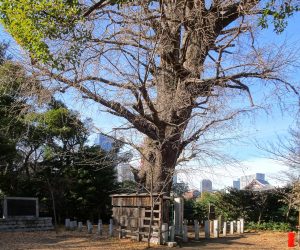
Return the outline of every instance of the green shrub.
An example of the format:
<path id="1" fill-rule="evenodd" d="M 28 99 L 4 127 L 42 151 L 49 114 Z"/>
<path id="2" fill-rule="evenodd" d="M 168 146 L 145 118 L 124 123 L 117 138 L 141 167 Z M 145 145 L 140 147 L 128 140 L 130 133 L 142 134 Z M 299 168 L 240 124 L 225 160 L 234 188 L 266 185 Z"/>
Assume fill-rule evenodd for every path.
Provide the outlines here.
<path id="1" fill-rule="evenodd" d="M 270 221 L 272 222 L 261 222 L 263 223 L 250 222 L 245 225 L 245 228 L 248 230 L 263 230 L 276 231 L 285 232 L 289 231 L 293 229 L 289 223 L 279 222 L 274 222 Z"/>

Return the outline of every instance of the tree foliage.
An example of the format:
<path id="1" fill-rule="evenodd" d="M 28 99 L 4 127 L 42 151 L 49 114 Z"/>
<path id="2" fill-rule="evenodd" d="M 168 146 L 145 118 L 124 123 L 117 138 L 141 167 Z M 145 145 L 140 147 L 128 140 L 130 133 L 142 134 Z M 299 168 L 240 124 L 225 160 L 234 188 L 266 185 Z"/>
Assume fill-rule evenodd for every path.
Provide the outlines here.
<path id="1" fill-rule="evenodd" d="M 23 67 L 5 57 L 0 67 L 0 148 L 1 152 L 0 161 L 0 190 L 2 195 L 13 196 L 27 196 L 40 198 L 41 214 L 55 216 L 61 223 L 66 216 L 84 219 L 94 219 L 99 218 L 108 219 L 110 214 L 110 201 L 109 194 L 118 188 L 116 177 L 116 165 L 120 162 L 119 152 L 121 145 L 116 143 L 109 153 L 99 147 L 87 145 L 89 132 L 88 127 L 90 121 L 81 121 L 78 114 L 68 109 L 63 103 L 52 98 L 40 107 L 36 106 L 34 96 L 24 90 L 24 83 L 38 85 L 39 81 L 31 76 L 27 75 Z"/>
<path id="2" fill-rule="evenodd" d="M 260 191 L 245 190 L 229 189 L 225 192 L 209 193 L 199 199 L 193 204 L 194 218 L 202 220 L 208 218 L 209 208 L 208 204 L 214 205 L 216 217 L 221 216 L 225 220 L 236 220 L 240 218 L 244 218 L 248 222 L 260 223 L 265 222 L 286 222 L 294 225 L 297 223 L 296 210 L 290 206 L 286 200 L 287 197 L 292 195 L 292 191 L 290 187 L 285 187 L 272 190 Z"/>

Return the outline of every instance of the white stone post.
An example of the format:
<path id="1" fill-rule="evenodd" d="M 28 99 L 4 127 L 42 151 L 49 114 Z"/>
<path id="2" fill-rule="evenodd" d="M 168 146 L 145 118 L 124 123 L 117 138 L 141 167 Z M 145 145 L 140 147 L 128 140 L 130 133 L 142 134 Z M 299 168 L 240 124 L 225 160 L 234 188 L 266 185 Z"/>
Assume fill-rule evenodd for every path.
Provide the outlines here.
<path id="1" fill-rule="evenodd" d="M 99 236 L 100 235 L 102 235 L 103 227 L 101 218 L 100 220 L 99 218 L 97 228 Z"/>
<path id="2" fill-rule="evenodd" d="M 174 242 L 175 238 L 175 226 L 170 226 L 169 229 L 169 236 L 170 242 Z"/>
<path id="3" fill-rule="evenodd" d="M 65 219 L 65 229 L 68 230 L 70 229 L 70 219 Z"/>
<path id="4" fill-rule="evenodd" d="M 224 222 L 223 225 L 223 236 L 226 236 L 227 234 L 227 222 Z"/>
<path id="5" fill-rule="evenodd" d="M 237 222 L 237 233 L 240 234 L 241 232 L 241 224 L 239 220 Z"/>
<path id="6" fill-rule="evenodd" d="M 163 242 L 161 243 L 166 244 L 164 243 L 168 242 L 168 232 L 169 234 L 168 229 L 168 225 L 167 223 L 163 223 L 162 226 L 162 231 L 161 229 L 162 235 L 162 240 Z"/>
<path id="7" fill-rule="evenodd" d="M 234 234 L 234 223 L 232 220 L 230 223 L 230 234 Z"/>
<path id="8" fill-rule="evenodd" d="M 197 240 L 198 242 L 199 238 L 199 224 L 198 220 L 194 220 L 194 224 L 195 236 L 195 240 Z"/>
<path id="9" fill-rule="evenodd" d="M 182 233 L 183 220 L 184 206 L 184 202 L 183 198 L 178 197 L 174 199 L 174 216 L 175 234 L 177 235 L 181 235 Z"/>
<path id="10" fill-rule="evenodd" d="M 109 236 L 112 237 L 113 235 L 113 219 L 110 219 L 109 230 Z"/>
<path id="11" fill-rule="evenodd" d="M 77 221 L 70 221 L 70 228 L 72 231 L 76 229 L 77 225 Z"/>
<path id="12" fill-rule="evenodd" d="M 7 203 L 7 199 L 8 198 L 4 197 L 3 202 L 3 219 L 7 219 L 8 217 L 8 212 Z"/>
<path id="13" fill-rule="evenodd" d="M 205 222 L 205 238 L 210 238 L 210 221 L 208 220 L 206 221 Z"/>
<path id="14" fill-rule="evenodd" d="M 240 219 L 240 223 L 241 223 L 240 229 L 242 234 L 244 233 L 244 219 Z"/>
<path id="15" fill-rule="evenodd" d="M 78 231 L 81 232 L 83 227 L 83 223 L 82 222 L 78 222 Z"/>
<path id="16" fill-rule="evenodd" d="M 219 224 L 218 220 L 214 220 L 213 222 L 214 226 L 213 225 L 214 234 L 214 238 L 218 238 L 219 236 L 219 225 L 217 224 Z"/>
<path id="17" fill-rule="evenodd" d="M 188 233 L 187 224 L 185 224 L 187 223 L 183 224 L 183 232 L 182 230 L 183 236 L 183 242 L 188 242 Z"/>
<path id="18" fill-rule="evenodd" d="M 87 225 L 88 233 L 91 234 L 92 234 L 93 229 L 93 225 L 89 220 Z"/>

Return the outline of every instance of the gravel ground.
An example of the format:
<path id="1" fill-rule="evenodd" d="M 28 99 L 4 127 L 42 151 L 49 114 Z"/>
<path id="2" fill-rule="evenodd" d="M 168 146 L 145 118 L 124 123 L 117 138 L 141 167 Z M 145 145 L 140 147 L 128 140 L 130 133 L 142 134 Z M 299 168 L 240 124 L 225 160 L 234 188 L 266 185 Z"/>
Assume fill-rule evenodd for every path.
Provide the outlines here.
<path id="1" fill-rule="evenodd" d="M 105 235 L 100 237 L 95 234 L 91 235 L 84 232 L 71 232 L 61 231 L 56 234 L 53 230 L 48 232 L 22 232 L 0 233 L 0 250 L 17 250 L 26 249 L 34 250 L 65 249 L 72 250 L 76 249 L 101 250 L 112 249 L 133 250 L 146 249 L 146 243 L 141 243 L 133 242 L 130 240 L 119 240 L 116 238 L 109 238 Z M 200 249 L 254 249 L 258 250 L 263 249 L 287 249 L 287 233 L 262 232 L 258 233 L 246 233 L 242 235 L 238 235 L 223 237 L 216 239 L 212 239 L 206 240 L 202 239 L 198 242 L 194 242 L 191 238 L 189 243 L 183 245 L 181 249 L 193 250 Z M 156 249 L 168 249 L 165 247 L 156 247 Z M 299 249 L 299 247 L 295 247 L 294 249 Z"/>

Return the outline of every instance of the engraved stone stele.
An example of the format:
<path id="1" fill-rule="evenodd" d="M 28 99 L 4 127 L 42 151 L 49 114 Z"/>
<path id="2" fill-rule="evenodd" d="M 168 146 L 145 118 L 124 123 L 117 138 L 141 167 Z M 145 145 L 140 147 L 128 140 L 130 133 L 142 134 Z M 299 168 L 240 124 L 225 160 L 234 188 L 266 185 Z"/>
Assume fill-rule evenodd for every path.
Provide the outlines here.
<path id="1" fill-rule="evenodd" d="M 3 212 L 2 219 L 0 219 L 0 231 L 33 231 L 52 230 L 53 228 L 52 221 L 52 217 L 39 217 L 39 207 L 38 198 L 32 197 L 4 197 L 2 200 Z"/>

